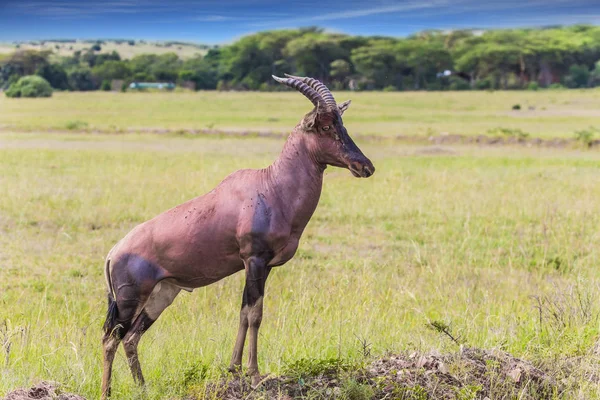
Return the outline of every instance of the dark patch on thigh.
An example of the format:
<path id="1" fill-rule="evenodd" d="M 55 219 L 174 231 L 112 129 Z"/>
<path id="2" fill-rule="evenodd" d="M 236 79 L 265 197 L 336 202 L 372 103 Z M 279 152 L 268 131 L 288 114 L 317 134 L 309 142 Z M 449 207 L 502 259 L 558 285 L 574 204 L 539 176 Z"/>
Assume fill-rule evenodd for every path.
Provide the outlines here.
<path id="1" fill-rule="evenodd" d="M 118 324 L 122 326 L 123 334 L 130 329 L 134 318 L 139 309 L 140 305 L 146 302 L 156 284 L 164 278 L 164 271 L 157 265 L 135 254 L 126 254 L 116 259 L 112 265 L 110 276 L 117 304 L 117 314 L 115 320 Z"/>

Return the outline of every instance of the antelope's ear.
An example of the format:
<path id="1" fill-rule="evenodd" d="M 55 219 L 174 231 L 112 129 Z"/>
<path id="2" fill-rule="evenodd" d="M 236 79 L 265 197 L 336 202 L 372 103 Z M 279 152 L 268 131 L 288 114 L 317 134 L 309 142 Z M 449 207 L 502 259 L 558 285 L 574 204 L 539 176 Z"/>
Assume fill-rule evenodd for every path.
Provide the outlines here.
<path id="1" fill-rule="evenodd" d="M 344 115 L 343 114 L 349 107 L 351 103 L 351 100 L 348 100 L 338 105 L 338 110 L 339 108 L 340 115 Z"/>
<path id="2" fill-rule="evenodd" d="M 315 107 L 312 111 L 305 115 L 301 123 L 302 129 L 305 131 L 312 131 L 315 127 L 317 123 L 318 115 L 318 107 Z"/>

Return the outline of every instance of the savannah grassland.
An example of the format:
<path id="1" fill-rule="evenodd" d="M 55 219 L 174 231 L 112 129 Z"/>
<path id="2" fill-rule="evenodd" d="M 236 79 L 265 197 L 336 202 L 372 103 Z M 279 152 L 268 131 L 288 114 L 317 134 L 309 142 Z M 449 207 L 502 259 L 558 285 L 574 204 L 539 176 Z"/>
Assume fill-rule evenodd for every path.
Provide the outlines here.
<path id="1" fill-rule="evenodd" d="M 199 92 L 145 93 L 81 92 L 54 93 L 52 99 L 20 99 L 18 102 L 0 95 L 0 127 L 34 131 L 76 129 L 115 131 L 131 129 L 200 129 L 246 131 L 288 132 L 309 108 L 307 100 L 296 93 L 287 91 L 278 93 L 236 92 Z M 531 137 L 550 138 L 572 138 L 575 131 L 598 125 L 600 120 L 600 89 L 590 90 L 553 90 L 522 92 L 396 92 L 392 93 L 372 92 L 340 92 L 335 95 L 339 101 L 351 98 L 353 103 L 344 120 L 349 126 L 353 135 L 374 135 L 390 137 L 399 135 L 427 137 L 446 134 L 469 135 L 497 135 L 498 129 L 519 130 Z M 521 110 L 512 110 L 514 105 L 519 105 Z"/>
<path id="2" fill-rule="evenodd" d="M 109 53 L 116 51 L 124 59 L 129 59 L 141 54 L 155 54 L 174 53 L 183 59 L 206 53 L 206 50 L 192 44 L 180 43 L 173 43 L 173 44 L 154 42 L 142 42 L 138 41 L 133 45 L 129 45 L 127 40 L 117 42 L 117 41 L 108 40 L 101 43 L 101 49 L 98 53 Z M 13 53 L 17 50 L 22 50 L 51 51 L 58 56 L 72 56 L 75 51 L 87 52 L 94 45 L 94 41 L 80 41 L 72 42 L 50 41 L 45 41 L 41 42 L 27 42 L 19 43 L 18 48 L 15 43 L 0 43 L 0 55 Z"/>
<path id="3" fill-rule="evenodd" d="M 338 357 L 357 363 L 365 362 L 365 342 L 373 358 L 389 351 L 457 352 L 460 346 L 429 327 L 434 322 L 444 323 L 463 346 L 501 349 L 555 371 L 567 390 L 559 398 L 600 398 L 597 380 L 600 300 L 600 153 L 576 148 L 553 149 L 517 147 L 440 147 L 408 145 L 394 140 L 374 141 L 359 134 L 426 134 L 430 131 L 481 135 L 497 127 L 519 128 L 535 137 L 571 137 L 573 131 L 599 123 L 600 91 L 544 92 L 358 94 L 344 119 L 347 128 L 378 169 L 371 179 L 356 179 L 346 170 L 327 168 L 322 200 L 304 235 L 295 259 L 274 271 L 267 282 L 264 317 L 259 340 L 259 364 L 263 373 L 280 373 L 297 360 Z M 83 121 L 89 126 L 117 131 L 130 127 L 289 130 L 310 107 L 298 94 L 214 93 L 56 93 L 52 99 L 22 100 L 0 99 L 0 244 L 0 396 L 43 379 L 61 382 L 66 390 L 98 399 L 101 370 L 100 332 L 106 309 L 103 258 L 114 243 L 137 224 L 188 199 L 207 192 L 235 169 L 266 167 L 278 154 L 284 140 L 275 138 L 69 132 L 46 132 L 51 128 L 65 131 L 68 121 Z M 151 398 L 180 398 L 190 392 L 201 395 L 207 382 L 221 377 L 228 364 L 237 327 L 244 274 L 237 274 L 213 285 L 180 295 L 143 339 L 139 348 Z M 120 348 L 116 361 L 114 396 L 118 399 L 138 396 Z M 523 107 L 519 115 L 509 109 L 517 102 Z"/>

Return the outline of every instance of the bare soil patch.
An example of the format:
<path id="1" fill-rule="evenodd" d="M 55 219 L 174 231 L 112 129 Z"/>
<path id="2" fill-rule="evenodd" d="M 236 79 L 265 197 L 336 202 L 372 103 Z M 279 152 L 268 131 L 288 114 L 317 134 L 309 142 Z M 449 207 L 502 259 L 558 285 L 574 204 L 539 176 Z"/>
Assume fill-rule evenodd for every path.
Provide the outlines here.
<path id="1" fill-rule="evenodd" d="M 410 353 L 390 355 L 377 360 L 368 365 L 352 370 L 340 371 L 331 368 L 313 376 L 292 375 L 276 377 L 265 377 L 260 387 L 252 389 L 246 378 L 225 379 L 208 387 L 205 398 L 240 399 L 290 399 L 310 398 L 403 399 L 423 399 L 427 398 L 444 399 L 469 398 L 476 399 L 505 398 L 536 399 L 549 399 L 560 394 L 564 390 L 551 373 L 536 367 L 530 362 L 516 358 L 505 352 L 466 348 L 457 353 L 446 355 L 431 353 Z"/>
<path id="2" fill-rule="evenodd" d="M 9 393 L 4 400 L 85 400 L 85 398 L 75 394 L 63 392 L 60 390 L 58 384 L 43 381 L 28 389 L 18 389 Z"/>

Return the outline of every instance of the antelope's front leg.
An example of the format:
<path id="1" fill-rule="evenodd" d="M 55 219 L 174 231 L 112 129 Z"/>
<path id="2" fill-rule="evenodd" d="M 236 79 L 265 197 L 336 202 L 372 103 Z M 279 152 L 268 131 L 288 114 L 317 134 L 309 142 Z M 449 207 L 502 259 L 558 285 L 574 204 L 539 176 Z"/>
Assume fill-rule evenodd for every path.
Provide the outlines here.
<path id="1" fill-rule="evenodd" d="M 257 358 L 257 347 L 258 331 L 262 320 L 264 291 L 265 283 L 271 268 L 267 266 L 267 260 L 257 257 L 250 257 L 245 261 L 246 283 L 243 294 L 240 316 L 240 324 L 231 362 L 229 370 L 235 372 L 240 370 L 244 344 L 247 331 L 249 330 L 249 350 L 248 373 L 252 379 L 252 385 L 255 386 L 259 383 L 259 374 Z"/>

